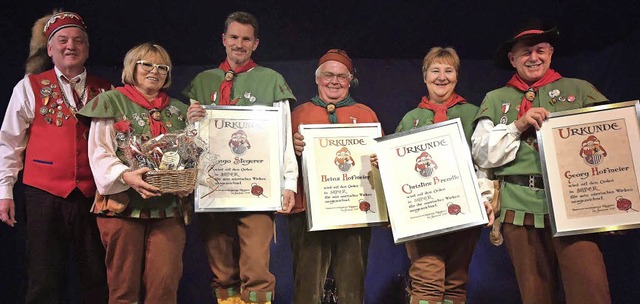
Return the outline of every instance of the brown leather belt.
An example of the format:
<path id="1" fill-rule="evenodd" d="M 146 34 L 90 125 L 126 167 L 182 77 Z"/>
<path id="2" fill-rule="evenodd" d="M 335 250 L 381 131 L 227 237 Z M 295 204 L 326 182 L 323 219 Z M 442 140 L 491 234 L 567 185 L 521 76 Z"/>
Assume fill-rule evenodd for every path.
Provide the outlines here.
<path id="1" fill-rule="evenodd" d="M 542 176 L 538 175 L 506 175 L 498 177 L 505 182 L 519 185 L 532 188 L 544 189 L 544 182 Z"/>

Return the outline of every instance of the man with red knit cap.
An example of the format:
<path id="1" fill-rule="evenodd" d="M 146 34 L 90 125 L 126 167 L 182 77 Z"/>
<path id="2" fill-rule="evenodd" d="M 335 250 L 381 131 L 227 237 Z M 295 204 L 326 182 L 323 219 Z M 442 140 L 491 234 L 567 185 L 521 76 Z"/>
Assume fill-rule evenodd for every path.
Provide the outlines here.
<path id="1" fill-rule="evenodd" d="M 557 273 L 559 268 L 567 303 L 610 303 L 610 299 L 607 276 L 602 254 L 597 243 L 597 235 L 580 235 L 557 237 L 551 235 L 544 183 L 541 174 L 541 166 L 535 132 L 553 112 L 587 107 L 607 99 L 587 81 L 563 77 L 550 67 L 555 42 L 559 35 L 557 29 L 536 23 L 522 29 L 512 38 L 503 43 L 496 53 L 495 62 L 498 67 L 517 71 L 505 86 L 487 93 L 476 117 L 477 125 L 472 136 L 472 154 L 479 167 L 491 169 L 501 185 L 500 197 L 502 206 L 499 221 L 503 223 L 504 240 L 514 266 L 523 303 L 561 303 Z"/>
<path id="2" fill-rule="evenodd" d="M 298 190 L 295 197 L 295 205 L 289 218 L 290 236 L 293 254 L 294 286 L 294 303 L 320 303 L 323 295 L 323 288 L 328 271 L 331 266 L 335 279 L 338 304 L 364 304 L 364 284 L 371 231 L 370 227 L 308 232 L 305 212 L 306 200 L 301 178 L 298 179 Z M 331 49 L 320 58 L 315 75 L 318 92 L 311 100 L 295 108 L 292 113 L 292 130 L 296 133 L 300 124 L 359 123 L 368 123 L 379 122 L 376 114 L 366 105 L 356 102 L 349 94 L 349 89 L 355 80 L 352 61 L 345 51 L 337 49 Z M 294 147 L 299 157 L 304 149 L 303 135 L 294 133 Z"/>
<path id="3" fill-rule="evenodd" d="M 75 114 L 86 102 L 101 92 L 111 88 L 110 82 L 88 75 L 84 65 L 89 55 L 89 44 L 87 30 L 81 16 L 72 12 L 60 12 L 43 17 L 34 24 L 31 45 L 31 53 L 26 66 L 26 75 L 14 88 L 0 132 L 0 220 L 11 227 L 17 224 L 12 190 L 17 178 L 18 172 L 24 168 L 23 179 L 25 190 L 28 278 L 27 303 L 59 303 L 68 301 L 66 290 L 69 250 L 73 248 L 79 274 L 79 299 L 84 303 L 107 303 L 107 290 L 103 248 L 100 240 L 95 217 L 89 213 L 96 189 L 88 160 L 87 141 L 89 127 L 76 120 Z"/>

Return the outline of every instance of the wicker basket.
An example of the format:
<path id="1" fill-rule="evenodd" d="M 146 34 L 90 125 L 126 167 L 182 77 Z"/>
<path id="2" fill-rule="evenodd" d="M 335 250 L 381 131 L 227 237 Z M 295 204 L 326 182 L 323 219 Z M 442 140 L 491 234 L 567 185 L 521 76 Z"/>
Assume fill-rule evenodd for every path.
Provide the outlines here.
<path id="1" fill-rule="evenodd" d="M 177 170 L 153 170 L 146 173 L 143 179 L 148 183 L 159 188 L 162 193 L 192 192 L 195 188 L 197 172 L 197 168 L 189 168 L 191 169 Z"/>

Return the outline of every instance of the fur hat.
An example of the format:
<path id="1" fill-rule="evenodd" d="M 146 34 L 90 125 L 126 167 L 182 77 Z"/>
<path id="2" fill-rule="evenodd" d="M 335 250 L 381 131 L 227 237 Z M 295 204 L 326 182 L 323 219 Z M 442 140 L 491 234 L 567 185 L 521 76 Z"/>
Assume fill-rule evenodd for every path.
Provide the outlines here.
<path id="1" fill-rule="evenodd" d="M 34 24 L 32 30 L 32 34 L 30 44 L 30 50 L 25 69 L 27 74 L 37 74 L 49 69 L 52 67 L 52 63 L 47 53 L 47 45 L 48 37 L 45 36 L 43 28 L 45 24 L 55 12 L 45 16 L 37 20 Z"/>
<path id="2" fill-rule="evenodd" d="M 559 36 L 559 32 L 556 27 L 545 26 L 539 21 L 531 21 L 530 23 L 518 30 L 512 38 L 502 43 L 498 48 L 494 56 L 494 64 L 498 67 L 504 69 L 512 70 L 514 69 L 510 62 L 508 55 L 512 48 L 517 42 L 524 41 L 529 45 L 535 45 L 543 42 L 547 42 L 554 45 Z"/>

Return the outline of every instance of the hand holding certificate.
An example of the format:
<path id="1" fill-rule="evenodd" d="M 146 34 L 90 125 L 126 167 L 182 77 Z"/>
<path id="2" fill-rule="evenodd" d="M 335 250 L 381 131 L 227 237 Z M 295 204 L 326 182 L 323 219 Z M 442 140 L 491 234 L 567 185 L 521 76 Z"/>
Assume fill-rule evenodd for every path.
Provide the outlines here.
<path id="1" fill-rule="evenodd" d="M 207 112 L 206 119 L 195 124 L 200 137 L 205 143 L 206 148 L 199 166 L 198 179 L 195 195 L 195 212 L 246 211 L 274 211 L 281 208 L 281 192 L 283 152 L 283 122 L 281 112 L 279 108 L 253 106 L 249 107 L 232 106 L 228 107 L 209 106 L 205 107 Z"/>
<path id="2" fill-rule="evenodd" d="M 377 139 L 376 149 L 379 160 L 379 165 L 395 242 L 399 243 L 486 224 L 488 220 L 478 187 L 476 176 L 460 119 L 456 118 L 448 121 Z"/>
<path id="3" fill-rule="evenodd" d="M 306 199 L 307 217 L 310 231 L 350 228 L 369 226 L 383 223 L 388 221 L 385 205 L 377 197 L 375 188 L 381 185 L 374 182 L 374 173 L 369 158 L 372 152 L 372 148 L 375 143 L 374 138 L 381 135 L 380 123 L 362 123 L 360 124 L 328 124 L 300 125 L 299 130 L 304 137 L 306 145 L 302 155 L 303 159 L 303 171 Z"/>

